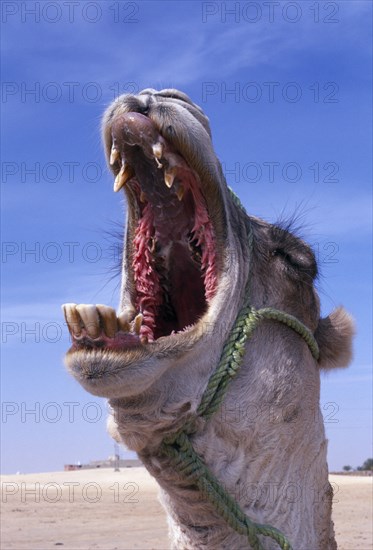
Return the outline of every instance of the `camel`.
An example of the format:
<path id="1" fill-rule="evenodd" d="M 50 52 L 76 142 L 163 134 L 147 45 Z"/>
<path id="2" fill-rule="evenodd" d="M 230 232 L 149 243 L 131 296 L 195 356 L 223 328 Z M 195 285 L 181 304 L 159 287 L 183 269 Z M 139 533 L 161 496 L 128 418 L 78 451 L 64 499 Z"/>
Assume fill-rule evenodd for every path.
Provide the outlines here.
<path id="1" fill-rule="evenodd" d="M 352 353 L 353 321 L 341 306 L 323 319 L 314 282 L 317 276 L 317 262 L 309 245 L 292 233 L 291 226 L 271 224 L 247 214 L 227 185 L 213 148 L 208 117 L 185 93 L 172 89 L 147 89 L 136 95 L 123 95 L 110 105 L 103 116 L 103 140 L 108 163 L 115 176 L 114 191 L 124 193 L 128 204 L 123 253 L 121 294 L 118 312 L 104 305 L 66 303 L 63 308 L 73 345 L 64 358 L 68 371 L 91 394 L 108 398 L 111 409 L 107 428 L 114 439 L 136 452 L 160 487 L 160 497 L 168 517 L 171 547 L 177 550 L 279 548 L 278 539 L 258 533 L 250 536 L 229 524 L 223 506 L 215 507 L 207 490 L 201 491 L 206 475 L 212 475 L 224 492 L 252 522 L 274 526 L 287 538 L 281 547 L 302 550 L 332 550 L 337 548 L 331 516 L 332 490 L 328 481 L 327 446 L 320 406 L 320 371 L 348 366 Z M 201 405 L 221 361 L 236 365 L 212 412 L 201 414 Z M 246 329 L 254 318 L 256 328 L 227 352 L 225 347 L 238 325 L 237 318 Z M 199 470 L 177 464 L 183 448 L 182 440 L 192 453 Z M 297 331 L 284 321 L 291 319 L 303 328 Z M 276 316 L 257 314 L 262 310 L 282 312 Z"/>

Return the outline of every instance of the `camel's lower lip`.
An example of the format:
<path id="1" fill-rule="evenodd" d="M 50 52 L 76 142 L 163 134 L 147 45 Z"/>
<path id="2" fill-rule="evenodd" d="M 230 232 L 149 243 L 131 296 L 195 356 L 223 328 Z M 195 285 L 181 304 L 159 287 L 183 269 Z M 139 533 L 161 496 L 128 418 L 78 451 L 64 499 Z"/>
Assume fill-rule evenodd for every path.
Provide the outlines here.
<path id="1" fill-rule="evenodd" d="M 126 250 L 124 256 L 124 276 L 127 282 L 128 294 L 125 306 L 117 317 L 116 328 L 106 331 L 107 327 L 115 327 L 114 315 L 99 308 L 97 313 L 90 312 L 82 305 L 68 304 L 67 321 L 73 338 L 73 348 L 121 350 L 143 345 L 187 331 L 199 322 L 207 311 L 218 285 L 215 233 L 202 183 L 197 173 L 189 167 L 182 155 L 162 136 L 151 119 L 139 113 L 125 113 L 117 116 L 111 122 L 112 143 L 110 161 L 115 177 L 114 191 L 125 189 L 128 205 L 128 220 Z M 86 330 L 87 321 L 93 326 L 91 330 Z M 73 322 L 78 330 L 71 330 Z M 105 319 L 106 314 L 110 317 L 111 323 Z"/>
<path id="2" fill-rule="evenodd" d="M 150 346 L 156 342 L 149 341 L 147 337 L 140 334 L 143 320 L 142 315 L 138 313 L 129 323 L 128 318 L 128 314 L 122 313 L 117 316 L 113 308 L 99 304 L 95 305 L 91 304 L 84 304 L 66 303 L 62 307 L 72 340 L 72 347 L 70 351 L 84 350 L 105 351 L 119 352 L 125 350 L 130 350 L 136 348 L 144 348 L 144 346 Z M 164 340 L 166 338 L 171 338 L 183 333 L 189 332 L 193 327 L 191 326 L 177 332 L 173 331 L 169 336 L 157 338 L 157 342 Z"/>

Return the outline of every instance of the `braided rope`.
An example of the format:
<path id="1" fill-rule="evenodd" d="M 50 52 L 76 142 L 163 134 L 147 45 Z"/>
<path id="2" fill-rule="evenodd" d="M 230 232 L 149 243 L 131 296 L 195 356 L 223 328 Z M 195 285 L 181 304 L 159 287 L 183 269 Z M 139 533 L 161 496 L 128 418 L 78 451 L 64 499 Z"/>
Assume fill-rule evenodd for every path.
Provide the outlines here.
<path id="1" fill-rule="evenodd" d="M 227 523 L 233 530 L 242 535 L 246 535 L 253 550 L 264 550 L 258 535 L 269 537 L 276 541 L 282 550 L 292 550 L 290 543 L 284 535 L 274 527 L 253 522 L 244 512 L 236 501 L 232 498 L 194 450 L 189 436 L 195 431 L 195 421 L 199 416 L 207 420 L 215 413 L 222 403 L 230 382 L 236 375 L 241 365 L 245 350 L 246 341 L 251 337 L 258 324 L 265 319 L 280 322 L 292 329 L 305 340 L 315 360 L 319 358 L 319 351 L 317 343 L 311 331 L 295 317 L 282 311 L 271 308 L 264 308 L 257 310 L 249 305 L 250 301 L 250 271 L 245 290 L 245 300 L 223 349 L 217 368 L 210 378 L 198 408 L 196 417 L 188 422 L 182 429 L 162 441 L 160 449 L 169 459 L 172 465 L 180 474 L 183 478 L 196 485 L 203 497 L 211 503 L 216 511 Z M 248 230 L 249 252 L 251 257 L 253 242 L 253 236 L 249 225 Z M 235 204 L 244 210 L 239 198 L 230 190 Z"/>
<path id="2" fill-rule="evenodd" d="M 319 358 L 319 348 L 316 340 L 314 336 L 310 330 L 300 321 L 295 317 L 287 313 L 277 310 L 273 308 L 264 308 L 257 311 L 257 313 L 261 318 L 265 319 L 269 319 L 281 322 L 296 332 L 304 339 L 308 346 L 316 362 Z"/>
<path id="3" fill-rule="evenodd" d="M 170 459 L 171 464 L 184 478 L 192 483 L 196 484 L 202 496 L 212 504 L 217 512 L 233 530 L 242 535 L 246 535 L 253 550 L 263 550 L 263 547 L 258 538 L 258 535 L 266 536 L 275 540 L 283 550 L 292 550 L 290 544 L 284 535 L 279 531 L 271 526 L 253 522 L 243 511 L 236 501 L 232 498 L 195 452 L 191 442 L 187 434 L 181 432 L 175 440 L 173 445 L 167 444 L 163 444 L 162 449 L 163 453 Z"/>

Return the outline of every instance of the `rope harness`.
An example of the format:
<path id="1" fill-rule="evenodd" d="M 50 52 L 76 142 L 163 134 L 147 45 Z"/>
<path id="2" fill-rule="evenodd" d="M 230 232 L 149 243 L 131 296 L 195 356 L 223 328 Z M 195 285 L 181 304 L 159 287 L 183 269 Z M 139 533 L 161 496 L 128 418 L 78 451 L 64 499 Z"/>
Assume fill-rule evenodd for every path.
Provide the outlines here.
<path id="1" fill-rule="evenodd" d="M 271 320 L 282 323 L 293 330 L 305 340 L 315 361 L 319 356 L 318 345 L 311 331 L 295 317 L 282 311 L 272 308 L 263 308 L 258 310 L 250 306 L 250 272 L 245 290 L 245 300 L 223 349 L 217 368 L 210 378 L 202 397 L 195 417 L 191 420 L 177 433 L 165 438 L 161 444 L 161 452 L 168 457 L 173 468 L 178 471 L 182 478 L 196 485 L 204 498 L 212 504 L 215 510 L 227 523 L 234 530 L 241 535 L 246 535 L 253 550 L 264 550 L 257 535 L 262 535 L 274 539 L 282 550 L 292 550 L 291 544 L 281 532 L 272 526 L 256 523 L 247 516 L 236 501 L 232 498 L 194 450 L 190 437 L 196 430 L 195 425 L 197 418 L 209 419 L 221 405 L 231 380 L 237 375 L 245 352 L 246 341 L 251 338 L 254 331 L 263 320 Z M 252 231 L 249 226 L 248 231 L 249 249 L 251 254 L 253 243 Z M 237 196 L 231 191 L 234 202 L 244 210 Z"/>

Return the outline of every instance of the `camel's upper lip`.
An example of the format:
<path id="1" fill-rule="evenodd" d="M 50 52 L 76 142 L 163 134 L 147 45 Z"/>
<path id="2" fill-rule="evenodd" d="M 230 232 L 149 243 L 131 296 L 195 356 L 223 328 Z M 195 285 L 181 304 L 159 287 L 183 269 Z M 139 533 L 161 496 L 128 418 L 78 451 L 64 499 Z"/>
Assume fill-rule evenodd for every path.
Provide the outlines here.
<path id="1" fill-rule="evenodd" d="M 142 312 L 143 318 L 140 334 L 141 340 L 151 342 L 160 338 L 184 332 L 197 324 L 203 317 L 216 293 L 219 278 L 216 230 L 209 209 L 209 196 L 200 175 L 190 165 L 180 150 L 164 137 L 152 119 L 138 112 L 125 112 L 113 117 L 110 122 L 109 162 L 115 175 L 114 191 L 118 191 L 124 187 L 128 205 L 128 222 L 126 240 L 126 251 L 124 260 L 126 284 L 128 292 L 127 301 L 131 303 L 135 312 Z"/>

